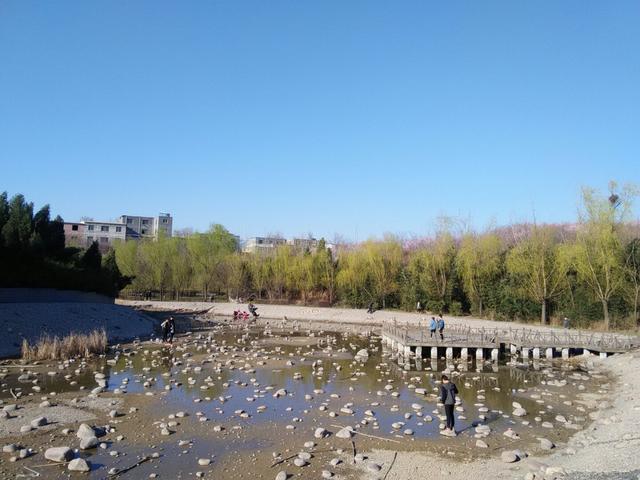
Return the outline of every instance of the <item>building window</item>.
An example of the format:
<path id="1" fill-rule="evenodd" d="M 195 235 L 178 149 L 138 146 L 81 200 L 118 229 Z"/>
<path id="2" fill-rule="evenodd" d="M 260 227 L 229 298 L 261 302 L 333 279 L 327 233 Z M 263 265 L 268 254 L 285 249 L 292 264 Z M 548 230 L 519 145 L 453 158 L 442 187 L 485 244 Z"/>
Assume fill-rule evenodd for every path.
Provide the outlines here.
<path id="1" fill-rule="evenodd" d="M 72 231 L 78 231 L 78 225 L 72 225 Z"/>
<path id="2" fill-rule="evenodd" d="M 109 240 L 108 237 L 100 237 L 100 243 L 105 244 L 103 243 L 108 243 Z"/>
<path id="3" fill-rule="evenodd" d="M 88 225 L 87 228 L 89 231 L 93 231 L 94 229 L 94 225 Z"/>
<path id="4" fill-rule="evenodd" d="M 102 226 L 101 227 L 101 231 L 104 232 L 108 232 L 109 230 L 109 226 L 104 225 Z"/>
<path id="5" fill-rule="evenodd" d="M 147 219 L 143 219 L 142 222 L 143 225 L 147 225 L 149 224 L 149 220 Z"/>
<path id="6" fill-rule="evenodd" d="M 162 219 L 162 223 L 166 224 L 167 222 L 168 224 L 168 219 L 164 218 Z"/>
<path id="7" fill-rule="evenodd" d="M 122 227 L 116 226 L 115 229 L 116 232 L 119 233 L 122 231 Z"/>

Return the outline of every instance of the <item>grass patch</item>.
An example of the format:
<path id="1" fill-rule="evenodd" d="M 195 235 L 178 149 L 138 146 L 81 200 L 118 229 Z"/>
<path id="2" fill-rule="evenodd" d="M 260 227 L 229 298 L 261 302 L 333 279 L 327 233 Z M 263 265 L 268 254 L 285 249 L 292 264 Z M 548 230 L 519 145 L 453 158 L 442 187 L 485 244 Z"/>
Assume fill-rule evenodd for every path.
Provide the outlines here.
<path id="1" fill-rule="evenodd" d="M 33 346 L 24 338 L 22 344 L 22 358 L 27 361 L 42 360 L 62 360 L 77 357 L 87 357 L 96 354 L 102 354 L 106 352 L 107 346 L 107 335 L 104 329 L 94 330 L 87 334 L 71 333 L 61 338 L 57 336 L 44 335 Z"/>

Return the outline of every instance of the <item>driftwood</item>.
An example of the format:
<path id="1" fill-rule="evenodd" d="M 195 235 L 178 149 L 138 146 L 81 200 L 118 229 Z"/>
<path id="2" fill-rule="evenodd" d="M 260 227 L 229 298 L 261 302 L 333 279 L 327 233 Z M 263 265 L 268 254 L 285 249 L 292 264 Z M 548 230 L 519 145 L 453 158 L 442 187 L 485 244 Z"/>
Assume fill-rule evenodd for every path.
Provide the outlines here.
<path id="1" fill-rule="evenodd" d="M 356 434 L 361 435 L 372 438 L 396 443 L 401 443 L 400 441 L 374 435 L 368 434 L 355 430 L 352 429 L 351 431 Z M 348 428 L 338 425 L 329 425 L 335 428 Z"/>
<path id="2" fill-rule="evenodd" d="M 389 468 L 383 478 L 383 480 L 387 480 L 386 479 L 390 472 L 396 460 L 398 454 L 397 450 L 395 453 L 394 451 L 394 456 Z"/>
<path id="3" fill-rule="evenodd" d="M 114 478 L 133 469 L 142 464 L 150 460 L 152 458 L 148 456 L 145 456 L 140 460 L 136 463 L 128 467 L 118 471 L 111 475 L 109 475 L 109 477 Z"/>
<path id="4" fill-rule="evenodd" d="M 351 442 L 351 443 L 353 451 L 353 461 L 354 465 L 356 462 L 356 458 L 355 460 L 356 454 L 356 450 L 355 443 L 352 439 Z"/>

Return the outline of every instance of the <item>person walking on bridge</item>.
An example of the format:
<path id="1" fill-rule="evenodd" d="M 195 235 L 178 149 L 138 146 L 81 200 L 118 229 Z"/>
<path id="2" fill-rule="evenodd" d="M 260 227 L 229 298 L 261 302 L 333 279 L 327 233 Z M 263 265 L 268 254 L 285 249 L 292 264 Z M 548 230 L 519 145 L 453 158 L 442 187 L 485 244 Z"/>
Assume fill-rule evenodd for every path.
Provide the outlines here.
<path id="1" fill-rule="evenodd" d="M 445 326 L 445 322 L 442 316 L 442 314 L 440 314 L 438 319 L 437 322 L 437 327 L 439 331 L 441 341 L 442 340 L 444 340 L 444 336 L 443 334 Z"/>
<path id="2" fill-rule="evenodd" d="M 436 336 L 437 326 L 437 322 L 434 316 L 432 316 L 430 323 L 429 329 L 430 331 L 430 338 L 433 338 L 435 334 Z"/>

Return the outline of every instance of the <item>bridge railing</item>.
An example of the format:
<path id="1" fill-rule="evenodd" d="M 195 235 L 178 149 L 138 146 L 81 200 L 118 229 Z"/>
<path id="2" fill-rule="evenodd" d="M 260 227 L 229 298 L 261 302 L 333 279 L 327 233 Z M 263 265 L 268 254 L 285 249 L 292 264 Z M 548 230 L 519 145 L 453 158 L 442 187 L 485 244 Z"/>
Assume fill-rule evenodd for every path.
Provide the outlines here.
<path id="1" fill-rule="evenodd" d="M 506 327 L 502 328 L 473 327 L 455 324 L 448 324 L 445 329 L 445 343 L 456 342 L 483 344 L 493 344 L 508 343 L 533 347 L 570 347 L 592 349 L 602 351 L 608 349 L 612 351 L 627 350 L 640 345 L 640 337 L 609 333 L 584 331 L 580 330 L 565 330 L 521 328 Z M 422 343 L 428 340 L 429 331 L 427 326 L 413 325 L 392 321 L 383 323 L 382 329 L 383 333 L 393 336 L 403 343 L 414 342 Z"/>

